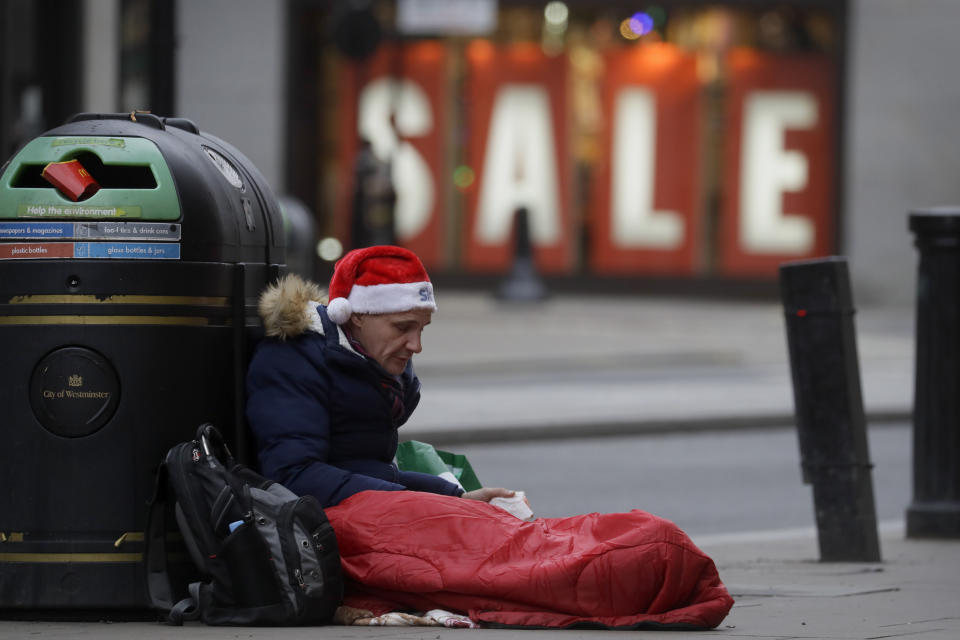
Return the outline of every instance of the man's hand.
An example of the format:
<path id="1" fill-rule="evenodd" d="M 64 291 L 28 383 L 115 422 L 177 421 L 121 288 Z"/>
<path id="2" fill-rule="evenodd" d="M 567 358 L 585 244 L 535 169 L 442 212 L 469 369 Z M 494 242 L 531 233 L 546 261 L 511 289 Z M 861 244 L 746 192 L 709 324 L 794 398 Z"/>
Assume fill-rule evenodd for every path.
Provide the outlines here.
<path id="1" fill-rule="evenodd" d="M 502 488 L 491 488 L 485 487 L 465 493 L 460 497 L 487 502 L 489 502 L 492 498 L 499 497 L 509 498 L 515 496 L 515 491 Z"/>
<path id="2" fill-rule="evenodd" d="M 533 512 L 528 499 L 523 492 L 518 492 L 502 488 L 483 488 L 464 493 L 462 497 L 486 502 L 502 509 L 523 520 L 533 520 Z"/>

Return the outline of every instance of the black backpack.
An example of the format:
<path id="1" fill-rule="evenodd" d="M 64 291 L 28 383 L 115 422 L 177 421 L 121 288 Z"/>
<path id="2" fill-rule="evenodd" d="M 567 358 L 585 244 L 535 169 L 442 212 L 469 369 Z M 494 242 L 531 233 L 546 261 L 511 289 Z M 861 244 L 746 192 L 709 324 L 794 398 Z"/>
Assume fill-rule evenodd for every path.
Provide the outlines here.
<path id="1" fill-rule="evenodd" d="M 158 470 L 156 493 L 148 517 L 145 554 L 147 585 L 151 606 L 164 612 L 172 625 L 198 618 L 210 625 L 303 625 L 328 623 L 342 599 L 343 585 L 336 536 L 319 503 L 312 496 L 298 497 L 283 486 L 266 479 L 244 465 L 236 463 L 219 432 L 210 423 L 199 426 L 196 440 L 172 446 Z M 167 539 L 168 519 L 172 513 L 200 579 L 189 583 L 168 569 Z"/>

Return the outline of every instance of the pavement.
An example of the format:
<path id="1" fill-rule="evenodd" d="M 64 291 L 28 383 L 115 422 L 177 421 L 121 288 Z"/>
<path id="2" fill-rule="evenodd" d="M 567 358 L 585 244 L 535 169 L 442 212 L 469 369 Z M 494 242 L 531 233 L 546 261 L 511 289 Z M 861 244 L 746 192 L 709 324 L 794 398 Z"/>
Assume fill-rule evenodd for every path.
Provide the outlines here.
<path id="1" fill-rule="evenodd" d="M 794 424 L 794 404 L 783 312 L 779 302 L 723 301 L 676 298 L 589 296 L 557 296 L 540 303 L 504 303 L 487 294 L 437 291 L 439 310 L 423 336 L 424 350 L 414 360 L 423 385 L 422 402 L 401 435 L 438 444 L 594 435 L 616 435 L 685 429 L 744 428 Z M 870 422 L 909 420 L 913 395 L 914 309 L 903 307 L 860 308 L 855 315 L 864 406 Z"/>
<path id="2" fill-rule="evenodd" d="M 543 303 L 502 303 L 483 293 L 437 291 L 440 308 L 424 335 L 424 352 L 414 360 L 423 383 L 423 400 L 401 436 L 440 444 L 714 429 L 759 428 L 793 423 L 793 400 L 782 310 L 777 302 L 696 300 L 646 297 L 556 296 Z M 693 540 L 713 558 L 736 603 L 728 618 L 713 632 L 643 631 L 642 638 L 852 639 L 913 637 L 924 640 L 960 639 L 960 540 L 907 539 L 901 522 L 880 526 L 882 563 L 820 563 L 815 529 L 747 532 L 699 537 Z M 271 638 L 282 639 L 428 638 L 438 640 L 480 635 L 486 640 L 531 639 L 548 635 L 569 638 L 608 638 L 617 631 L 455 630 L 430 627 L 331 627 L 295 629 L 215 628 L 194 624 L 178 629 L 147 622 L 0 622 L 0 638 Z M 869 423 L 909 420 L 913 393 L 913 309 L 879 307 L 859 309 L 855 318 L 864 404 Z"/>
<path id="3" fill-rule="evenodd" d="M 40 622 L 0 621 L 0 638 L 88 639 L 92 640 L 253 639 L 286 640 L 468 640 L 536 640 L 547 637 L 574 640 L 616 639 L 626 634 L 646 640 L 702 640 L 709 638 L 764 640 L 810 639 L 860 639 L 955 640 L 960 637 L 960 541 L 906 539 L 901 526 L 880 527 L 882 563 L 819 563 L 816 536 L 807 530 L 712 536 L 696 541 L 712 558 L 736 603 L 727 618 L 713 631 L 624 631 L 458 629 L 431 627 L 382 627 L 246 628 L 208 627 L 196 622 L 175 628 L 151 622 Z"/>

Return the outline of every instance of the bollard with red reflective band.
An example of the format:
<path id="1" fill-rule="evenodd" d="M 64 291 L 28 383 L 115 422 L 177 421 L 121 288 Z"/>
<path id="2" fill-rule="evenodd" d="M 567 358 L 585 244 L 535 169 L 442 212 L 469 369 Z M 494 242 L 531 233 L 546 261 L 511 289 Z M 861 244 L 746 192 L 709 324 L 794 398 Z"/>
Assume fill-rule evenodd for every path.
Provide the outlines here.
<path id="1" fill-rule="evenodd" d="M 785 316 L 795 402 L 795 408 L 804 483 L 812 484 L 821 561 L 877 562 L 880 558 L 873 490 L 853 319 L 854 310 L 846 260 L 840 256 L 788 263 L 780 266 L 780 284 Z"/>

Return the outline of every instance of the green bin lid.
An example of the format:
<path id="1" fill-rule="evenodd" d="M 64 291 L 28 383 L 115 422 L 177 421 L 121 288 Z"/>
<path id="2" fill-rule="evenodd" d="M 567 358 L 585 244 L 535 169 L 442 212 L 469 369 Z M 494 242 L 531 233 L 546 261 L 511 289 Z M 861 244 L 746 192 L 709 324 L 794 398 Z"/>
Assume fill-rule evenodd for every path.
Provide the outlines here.
<path id="1" fill-rule="evenodd" d="M 157 145 L 149 139 L 134 137 L 82 136 L 37 137 L 23 147 L 11 160 L 0 181 L 0 219 L 159 220 L 178 220 L 181 215 L 180 202 L 171 172 Z M 47 163 L 68 161 L 78 159 L 102 188 L 86 200 L 74 202 L 39 176 Z M 94 163 L 101 170 L 90 169 Z"/>

